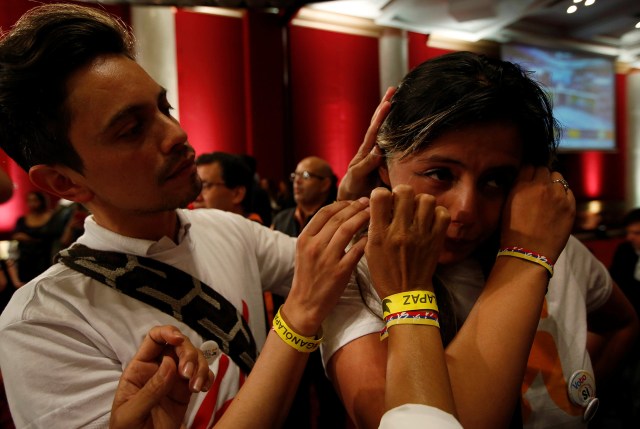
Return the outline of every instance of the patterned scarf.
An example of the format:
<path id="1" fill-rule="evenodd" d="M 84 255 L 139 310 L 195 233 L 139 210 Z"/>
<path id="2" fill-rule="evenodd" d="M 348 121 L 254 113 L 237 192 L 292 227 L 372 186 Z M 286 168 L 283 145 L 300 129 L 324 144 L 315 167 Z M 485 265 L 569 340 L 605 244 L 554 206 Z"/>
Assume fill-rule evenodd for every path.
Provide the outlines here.
<path id="1" fill-rule="evenodd" d="M 257 347 L 248 324 L 234 306 L 213 289 L 197 279 L 174 267 L 149 258 L 116 252 L 94 250 L 83 245 L 77 244 L 62 251 L 56 256 L 55 260 L 116 290 L 156 308 L 191 327 L 206 340 L 215 340 L 223 352 L 229 356 L 247 375 L 255 364 Z"/>

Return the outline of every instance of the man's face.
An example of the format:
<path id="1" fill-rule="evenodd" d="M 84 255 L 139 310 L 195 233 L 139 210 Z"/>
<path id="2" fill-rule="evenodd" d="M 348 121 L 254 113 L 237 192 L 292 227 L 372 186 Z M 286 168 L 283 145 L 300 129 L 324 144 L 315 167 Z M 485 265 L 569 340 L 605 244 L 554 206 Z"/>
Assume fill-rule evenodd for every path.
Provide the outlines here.
<path id="1" fill-rule="evenodd" d="M 314 164 L 313 160 L 306 159 L 298 163 L 295 172 L 295 177 L 293 180 L 293 187 L 294 199 L 298 205 L 322 205 L 325 201 L 328 195 L 328 191 L 330 186 L 330 178 L 324 177 L 320 172 L 318 166 Z M 301 175 L 305 170 L 311 175 L 306 179 Z"/>
<path id="2" fill-rule="evenodd" d="M 103 214 L 115 215 L 119 217 L 162 212 L 185 206 L 197 196 L 200 189 L 200 183 L 194 162 L 194 151 L 188 143 L 186 134 L 170 113 L 171 107 L 167 101 L 165 91 L 134 61 L 121 55 L 107 55 L 98 58 L 74 73 L 67 82 L 68 97 L 66 103 L 70 116 L 69 136 L 71 143 L 83 161 L 84 169 L 81 175 L 82 184 L 91 191 L 91 208 L 96 216 Z"/>
<path id="3" fill-rule="evenodd" d="M 203 202 L 204 207 L 209 208 L 213 208 L 226 211 L 233 211 L 234 205 L 234 191 L 226 186 L 223 179 L 222 169 L 217 161 L 213 163 L 200 165 L 196 168 L 202 183 L 202 190 L 200 195 Z"/>
<path id="4" fill-rule="evenodd" d="M 639 222 L 629 224 L 626 228 L 626 238 L 632 245 L 636 250 L 640 250 L 640 222 Z"/>

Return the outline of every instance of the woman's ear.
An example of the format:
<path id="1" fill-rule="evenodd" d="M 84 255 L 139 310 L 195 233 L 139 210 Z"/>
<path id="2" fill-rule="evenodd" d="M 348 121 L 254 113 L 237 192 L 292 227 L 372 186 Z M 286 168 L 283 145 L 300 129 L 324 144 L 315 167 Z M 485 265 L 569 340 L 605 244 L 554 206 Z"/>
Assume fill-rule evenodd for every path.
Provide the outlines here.
<path id="1" fill-rule="evenodd" d="M 57 165 L 50 166 L 41 164 L 31 167 L 29 171 L 29 176 L 32 183 L 39 188 L 49 193 L 64 199 L 85 204 L 93 198 L 93 194 L 89 188 L 85 185 L 82 175 L 66 167 Z"/>

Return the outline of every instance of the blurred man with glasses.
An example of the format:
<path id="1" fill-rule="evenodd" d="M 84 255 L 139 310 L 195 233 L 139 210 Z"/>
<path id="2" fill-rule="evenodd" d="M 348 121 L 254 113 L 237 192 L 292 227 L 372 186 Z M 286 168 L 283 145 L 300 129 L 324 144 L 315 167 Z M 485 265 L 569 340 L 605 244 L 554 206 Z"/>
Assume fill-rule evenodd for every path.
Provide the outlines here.
<path id="1" fill-rule="evenodd" d="M 291 236 L 297 237 L 304 227 L 312 217 L 322 206 L 335 201 L 337 192 L 337 179 L 328 162 L 318 157 L 312 156 L 303 159 L 298 164 L 295 171 L 291 173 L 290 178 L 293 184 L 293 193 L 296 206 L 279 212 L 273 219 L 272 228 Z"/>

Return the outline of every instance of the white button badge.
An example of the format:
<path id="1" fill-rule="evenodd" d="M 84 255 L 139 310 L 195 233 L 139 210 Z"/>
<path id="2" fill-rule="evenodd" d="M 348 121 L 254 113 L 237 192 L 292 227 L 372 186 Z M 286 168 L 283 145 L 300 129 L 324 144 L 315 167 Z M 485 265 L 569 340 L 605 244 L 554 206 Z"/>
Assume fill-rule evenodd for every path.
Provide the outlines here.
<path id="1" fill-rule="evenodd" d="M 220 353 L 220 349 L 216 341 L 211 340 L 203 342 L 200 348 L 203 353 L 205 358 L 209 364 L 212 364 Z"/>
<path id="2" fill-rule="evenodd" d="M 586 423 L 591 420 L 595 414 L 598 408 L 599 400 L 596 396 L 595 380 L 592 374 L 585 370 L 576 370 L 571 376 L 568 382 L 568 394 L 571 401 L 574 404 L 585 408 L 583 419 Z"/>

